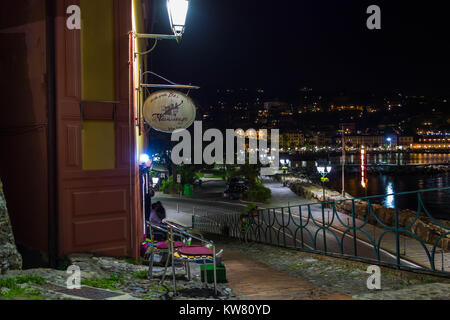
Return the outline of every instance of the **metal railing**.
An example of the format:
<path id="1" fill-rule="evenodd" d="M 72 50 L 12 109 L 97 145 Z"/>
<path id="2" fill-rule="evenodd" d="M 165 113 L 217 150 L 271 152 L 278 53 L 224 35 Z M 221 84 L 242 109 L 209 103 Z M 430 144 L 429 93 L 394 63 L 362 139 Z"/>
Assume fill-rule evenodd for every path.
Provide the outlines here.
<path id="1" fill-rule="evenodd" d="M 360 259 L 374 264 L 387 265 L 403 268 L 429 271 L 450 275 L 450 221 L 440 220 L 434 217 L 427 209 L 424 203 L 424 194 L 431 195 L 432 192 L 450 193 L 450 187 L 349 199 L 314 203 L 302 205 L 259 210 L 255 215 L 217 212 L 205 214 L 197 211 L 193 217 L 193 228 L 201 231 L 219 234 L 239 239 L 246 242 L 255 242 L 343 257 Z M 417 206 L 416 210 L 403 209 L 397 206 L 401 197 L 407 197 L 408 207 L 413 200 Z M 387 200 L 394 208 L 387 208 L 379 204 Z"/>

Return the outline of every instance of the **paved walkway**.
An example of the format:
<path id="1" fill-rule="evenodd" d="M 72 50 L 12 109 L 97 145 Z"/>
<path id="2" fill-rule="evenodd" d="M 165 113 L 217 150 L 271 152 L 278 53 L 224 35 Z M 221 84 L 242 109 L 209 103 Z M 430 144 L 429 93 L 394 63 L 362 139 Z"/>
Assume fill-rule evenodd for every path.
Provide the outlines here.
<path id="1" fill-rule="evenodd" d="M 227 273 L 228 285 L 240 299 L 249 300 L 352 300 L 352 298 L 342 294 L 330 292 L 323 288 L 314 285 L 309 282 L 270 267 L 259 262 L 243 254 L 227 249 L 224 254 L 223 258 L 227 268 Z"/>
<path id="2" fill-rule="evenodd" d="M 281 183 L 275 182 L 271 180 L 265 179 L 264 181 L 264 185 L 271 190 L 272 196 L 270 200 L 270 204 L 262 206 L 268 208 L 292 206 L 311 203 L 311 201 L 307 199 L 301 197 L 296 194 L 288 188 L 283 186 Z"/>

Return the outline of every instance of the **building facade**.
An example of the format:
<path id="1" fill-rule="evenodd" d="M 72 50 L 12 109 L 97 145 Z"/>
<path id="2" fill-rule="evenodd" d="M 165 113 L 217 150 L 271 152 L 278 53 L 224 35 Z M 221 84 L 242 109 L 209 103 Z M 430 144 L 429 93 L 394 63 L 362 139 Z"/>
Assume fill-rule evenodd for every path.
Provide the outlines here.
<path id="1" fill-rule="evenodd" d="M 145 45 L 132 38 L 131 31 L 145 33 L 148 20 L 144 14 L 149 12 L 149 2 L 136 0 L 19 0 L 4 2 L 1 15 L 0 36 L 3 43 L 9 43 L 8 51 L 2 50 L 1 58 L 7 65 L 3 80 L 7 92 L 4 103 L 7 107 L 0 110 L 0 176 L 3 182 L 16 240 L 23 253 L 36 263 L 54 264 L 57 258 L 75 252 L 90 252 L 114 256 L 137 256 L 143 228 L 143 222 L 139 194 L 138 156 L 144 145 L 144 137 L 137 126 L 141 117 L 137 108 L 140 97 L 135 90 L 139 77 L 138 71 L 145 63 L 135 58 L 134 53 Z M 81 28 L 70 29 L 67 22 L 73 12 L 69 10 L 72 5 L 81 9 Z"/>
<path id="2" fill-rule="evenodd" d="M 367 147 L 376 148 L 385 146 L 387 144 L 393 146 L 391 147 L 396 147 L 397 145 L 397 139 L 396 137 L 392 137 L 390 142 L 387 142 L 387 137 L 383 136 L 373 135 L 348 135 L 350 136 L 345 136 L 345 143 L 346 145 L 350 145 L 353 147 L 359 147 L 363 146 Z"/>
<path id="3" fill-rule="evenodd" d="M 419 138 L 417 143 L 412 144 L 412 149 L 419 149 L 423 150 L 432 149 L 430 150 L 437 149 L 450 149 L 450 138 L 446 135 L 444 136 L 423 136 Z"/>
<path id="4" fill-rule="evenodd" d="M 414 142 L 414 137 L 412 136 L 399 136 L 398 139 L 398 145 L 407 148 L 412 147 Z"/>
<path id="5" fill-rule="evenodd" d="M 291 148 L 299 148 L 304 146 L 306 141 L 305 142 L 305 137 L 303 133 L 299 132 L 291 132 L 289 133 L 285 133 L 280 135 L 280 148 L 286 149 Z"/>

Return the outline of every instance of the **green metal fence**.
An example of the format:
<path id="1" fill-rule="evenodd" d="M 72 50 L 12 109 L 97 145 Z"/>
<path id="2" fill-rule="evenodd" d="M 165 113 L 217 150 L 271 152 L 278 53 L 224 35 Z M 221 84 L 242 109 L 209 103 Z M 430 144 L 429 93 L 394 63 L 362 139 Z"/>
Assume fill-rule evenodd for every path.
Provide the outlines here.
<path id="1" fill-rule="evenodd" d="M 434 217 L 426 208 L 423 199 L 424 193 L 450 193 L 450 187 L 366 197 L 259 210 L 256 216 L 225 212 L 210 212 L 206 215 L 197 212 L 193 219 L 193 227 L 202 231 L 226 235 L 247 242 L 255 242 L 295 249 L 359 259 L 376 264 L 382 264 L 411 269 L 424 270 L 450 275 L 450 221 L 440 220 Z M 416 211 L 397 207 L 400 197 L 407 197 L 410 205 L 412 200 L 417 206 Z M 379 204 L 384 199 L 388 199 L 394 208 L 386 208 Z"/>

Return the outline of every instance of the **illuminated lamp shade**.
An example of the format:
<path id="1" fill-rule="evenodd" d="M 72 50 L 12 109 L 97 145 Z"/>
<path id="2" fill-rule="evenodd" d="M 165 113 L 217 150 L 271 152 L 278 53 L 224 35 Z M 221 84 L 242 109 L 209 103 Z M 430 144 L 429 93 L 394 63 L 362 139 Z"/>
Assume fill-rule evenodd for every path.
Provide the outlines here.
<path id="1" fill-rule="evenodd" d="M 189 0 L 167 0 L 167 5 L 171 27 L 173 31 L 175 36 L 180 37 L 183 35 L 185 28 L 186 21 L 189 5 Z"/>
<path id="2" fill-rule="evenodd" d="M 320 160 L 316 162 L 316 168 L 319 174 L 324 175 L 325 175 L 329 174 L 332 170 L 332 168 L 329 162 L 328 161 Z"/>
<path id="3" fill-rule="evenodd" d="M 317 169 L 320 174 L 321 174 L 325 173 L 325 168 L 324 167 L 318 166 Z"/>

